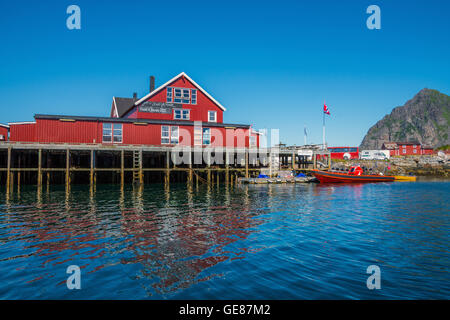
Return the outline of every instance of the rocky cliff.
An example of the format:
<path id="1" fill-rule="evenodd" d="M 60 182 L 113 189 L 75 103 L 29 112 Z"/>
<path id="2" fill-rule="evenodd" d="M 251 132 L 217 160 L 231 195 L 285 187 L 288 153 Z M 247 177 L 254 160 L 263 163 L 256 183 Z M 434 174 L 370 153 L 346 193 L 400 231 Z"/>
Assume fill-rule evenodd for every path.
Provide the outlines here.
<path id="1" fill-rule="evenodd" d="M 411 99 L 405 105 L 394 108 L 390 114 L 386 116 L 369 129 L 360 146 L 361 149 L 380 149 L 383 143 L 387 141 L 399 142 L 410 141 L 417 141 L 426 146 L 437 147 L 450 144 L 450 96 L 449 96 L 438 91 L 424 88 Z"/>

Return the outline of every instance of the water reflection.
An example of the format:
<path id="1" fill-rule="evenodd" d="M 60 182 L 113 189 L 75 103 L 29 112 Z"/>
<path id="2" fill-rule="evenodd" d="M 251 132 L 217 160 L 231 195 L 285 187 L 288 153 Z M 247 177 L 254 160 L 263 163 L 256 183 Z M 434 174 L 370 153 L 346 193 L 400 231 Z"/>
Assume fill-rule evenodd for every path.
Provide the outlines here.
<path id="1" fill-rule="evenodd" d="M 228 187 L 222 190 L 209 186 L 200 187 L 199 189 L 172 187 L 159 190 L 157 186 L 136 186 L 128 188 L 111 188 L 99 191 L 90 187 L 86 193 L 83 187 L 73 188 L 65 188 L 64 193 L 57 190 L 47 193 L 47 199 L 43 199 L 41 190 L 36 191 L 36 202 L 32 205 L 24 208 L 6 198 L 6 211 L 11 213 L 12 222 L 2 218 L 2 225 L 7 224 L 11 232 L 6 240 L 21 241 L 25 251 L 39 259 L 43 274 L 32 276 L 37 281 L 42 280 L 48 274 L 47 267 L 84 261 L 82 267 L 91 272 L 99 272 L 106 266 L 102 263 L 90 263 L 99 260 L 105 254 L 118 260 L 119 264 L 140 266 L 138 271 L 127 275 L 136 279 L 145 279 L 146 285 L 150 285 L 154 292 L 161 294 L 188 287 L 192 284 L 218 275 L 201 276 L 203 271 L 223 261 L 244 258 L 241 253 L 246 251 L 245 247 L 233 252 L 225 250 L 227 245 L 246 238 L 251 234 L 252 228 L 261 222 L 252 219 L 255 215 L 248 210 L 250 203 L 248 189 L 244 188 L 237 194 L 233 194 L 233 200 L 240 203 L 238 209 L 233 208 L 231 191 Z M 112 247 L 108 242 L 116 243 Z M 21 199 L 25 202 L 31 199 Z"/>
<path id="2" fill-rule="evenodd" d="M 337 298 L 352 296 L 369 298 L 364 286 L 350 285 L 358 277 L 365 284 L 365 267 L 372 263 L 382 264 L 387 279 L 382 293 L 396 298 L 408 296 L 408 289 L 422 285 L 421 294 L 450 291 L 443 284 L 448 283 L 448 246 L 449 206 L 441 201 L 448 195 L 442 186 L 413 184 L 331 185 L 250 185 L 194 186 L 173 184 L 117 187 L 113 186 L 90 186 L 50 187 L 44 191 L 24 186 L 20 192 L 3 196 L 0 206 L 0 281 L 0 298 L 66 298 L 65 269 L 70 264 L 78 264 L 92 289 L 81 292 L 81 298 L 148 298 L 174 297 L 245 298 L 249 291 L 254 298 L 320 298 L 333 297 L 328 291 L 331 282 Z M 124 288 L 133 288 L 133 296 L 124 295 Z M 190 288 L 203 288 L 197 297 Z M 278 296 L 271 296 L 272 290 L 278 290 Z"/>

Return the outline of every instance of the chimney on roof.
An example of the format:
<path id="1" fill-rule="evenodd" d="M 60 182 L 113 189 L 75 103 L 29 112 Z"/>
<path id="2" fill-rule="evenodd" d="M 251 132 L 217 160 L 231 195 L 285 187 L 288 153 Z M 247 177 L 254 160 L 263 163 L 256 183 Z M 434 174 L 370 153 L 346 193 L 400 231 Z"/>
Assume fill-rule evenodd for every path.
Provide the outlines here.
<path id="1" fill-rule="evenodd" d="M 154 76 L 150 76 L 150 92 L 153 92 L 155 88 L 155 78 Z"/>
<path id="2" fill-rule="evenodd" d="M 137 100 L 137 94 L 135 91 L 133 94 L 133 100 Z"/>

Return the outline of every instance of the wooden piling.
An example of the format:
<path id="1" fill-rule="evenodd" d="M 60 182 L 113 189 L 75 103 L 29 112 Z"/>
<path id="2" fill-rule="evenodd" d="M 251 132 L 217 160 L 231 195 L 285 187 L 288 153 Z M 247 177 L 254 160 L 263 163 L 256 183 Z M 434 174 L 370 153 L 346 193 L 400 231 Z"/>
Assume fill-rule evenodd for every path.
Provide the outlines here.
<path id="1" fill-rule="evenodd" d="M 124 183 L 124 150 L 121 150 L 121 186 L 123 189 Z"/>
<path id="2" fill-rule="evenodd" d="M 11 174 L 11 151 L 12 151 L 11 147 L 8 148 L 7 163 L 7 175 L 6 190 L 8 194 L 10 190 Z"/>
<path id="3" fill-rule="evenodd" d="M 66 163 L 65 178 L 66 186 L 67 188 L 70 184 L 70 150 L 68 149 L 66 149 Z"/>
<path id="4" fill-rule="evenodd" d="M 92 187 L 94 183 L 94 160 L 95 154 L 93 149 L 91 149 L 90 154 L 90 186 Z"/>
<path id="5" fill-rule="evenodd" d="M 37 184 L 39 188 L 42 186 L 42 149 L 39 149 L 38 152 L 38 171 Z"/>
<path id="6" fill-rule="evenodd" d="M 170 182 L 170 152 L 168 151 L 166 151 L 166 166 L 165 183 L 168 185 Z"/>
<path id="7" fill-rule="evenodd" d="M 245 178 L 249 178 L 249 172 L 248 168 L 249 170 L 248 164 L 249 166 L 249 156 L 248 149 L 245 153 Z"/>
<path id="8" fill-rule="evenodd" d="M 143 165 L 143 152 L 141 148 L 139 151 L 139 183 L 142 185 L 144 182 Z"/>

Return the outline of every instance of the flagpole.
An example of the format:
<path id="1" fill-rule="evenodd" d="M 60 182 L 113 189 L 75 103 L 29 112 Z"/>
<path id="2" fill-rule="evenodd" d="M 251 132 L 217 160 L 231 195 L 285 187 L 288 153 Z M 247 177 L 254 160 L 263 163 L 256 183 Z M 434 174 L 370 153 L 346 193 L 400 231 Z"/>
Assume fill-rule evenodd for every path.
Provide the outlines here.
<path id="1" fill-rule="evenodd" d="M 304 127 L 304 145 L 308 144 L 307 143 L 306 132 L 306 124 Z"/>
<path id="2" fill-rule="evenodd" d="M 323 116 L 323 149 L 325 149 L 325 110 L 322 110 Z M 324 107 L 325 105 L 325 100 L 324 102 Z"/>

